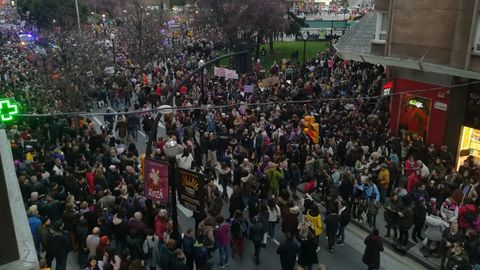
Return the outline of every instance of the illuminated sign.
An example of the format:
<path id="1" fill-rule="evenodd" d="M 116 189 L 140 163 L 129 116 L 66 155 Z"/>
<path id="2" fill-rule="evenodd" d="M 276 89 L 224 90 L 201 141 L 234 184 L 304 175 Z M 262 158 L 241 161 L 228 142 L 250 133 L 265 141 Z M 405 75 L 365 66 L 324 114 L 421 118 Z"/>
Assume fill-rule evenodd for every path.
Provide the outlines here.
<path id="1" fill-rule="evenodd" d="M 4 100 L 0 100 L 0 118 L 1 122 L 7 122 L 13 120 L 13 115 L 18 114 L 18 106 L 10 101 L 9 99 L 2 99 Z"/>
<path id="2" fill-rule="evenodd" d="M 423 108 L 424 106 L 422 102 L 415 100 L 410 100 L 409 102 L 409 106 L 410 105 L 414 106 L 418 108 Z"/>
<path id="3" fill-rule="evenodd" d="M 393 81 L 388 81 L 390 82 L 385 83 L 383 87 L 383 95 L 389 95 L 391 94 L 391 90 L 393 87 Z"/>

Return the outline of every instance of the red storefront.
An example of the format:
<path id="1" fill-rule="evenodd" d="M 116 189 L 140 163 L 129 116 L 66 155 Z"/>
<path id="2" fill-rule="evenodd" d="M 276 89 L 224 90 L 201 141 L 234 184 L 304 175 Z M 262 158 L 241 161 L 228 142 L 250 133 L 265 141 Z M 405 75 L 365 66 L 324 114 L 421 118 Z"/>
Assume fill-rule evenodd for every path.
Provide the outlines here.
<path id="1" fill-rule="evenodd" d="M 400 134 L 402 130 L 406 131 L 411 135 L 416 134 L 423 138 L 427 145 L 434 143 L 437 147 L 443 144 L 445 126 L 447 115 L 449 89 L 444 87 L 400 78 L 392 79 L 393 85 L 389 85 L 390 93 L 393 94 L 391 101 L 390 108 L 391 113 L 390 120 L 390 127 L 392 134 Z M 386 88 L 385 94 L 389 94 Z"/>

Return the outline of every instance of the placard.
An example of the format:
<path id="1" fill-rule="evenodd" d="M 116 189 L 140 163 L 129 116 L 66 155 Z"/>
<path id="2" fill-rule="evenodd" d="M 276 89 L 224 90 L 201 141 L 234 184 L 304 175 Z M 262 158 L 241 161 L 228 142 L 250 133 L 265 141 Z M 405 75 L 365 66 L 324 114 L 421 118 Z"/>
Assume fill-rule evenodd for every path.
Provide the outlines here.
<path id="1" fill-rule="evenodd" d="M 169 199 L 168 171 L 168 164 L 163 162 L 158 161 L 149 159 L 146 159 L 144 163 L 144 196 L 154 201 L 158 201 L 164 203 L 168 203 Z"/>
<path id="2" fill-rule="evenodd" d="M 178 198 L 180 203 L 185 207 L 195 212 L 200 213 L 204 211 L 204 176 L 194 171 L 184 169 L 180 168 L 177 168 L 178 174 L 178 180 L 177 184 Z"/>
<path id="3" fill-rule="evenodd" d="M 253 93 L 254 89 L 254 85 L 244 85 L 244 92 L 247 93 Z"/>

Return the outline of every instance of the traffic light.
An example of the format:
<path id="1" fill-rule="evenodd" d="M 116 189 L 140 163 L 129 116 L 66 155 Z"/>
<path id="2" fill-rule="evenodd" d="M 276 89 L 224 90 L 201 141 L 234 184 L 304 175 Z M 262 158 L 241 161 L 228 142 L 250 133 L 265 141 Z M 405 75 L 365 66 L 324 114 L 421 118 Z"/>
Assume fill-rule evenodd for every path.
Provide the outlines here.
<path id="1" fill-rule="evenodd" d="M 312 141 L 314 144 L 318 144 L 319 140 L 319 124 L 317 123 L 315 123 L 315 118 L 312 116 L 308 115 L 304 117 L 304 133 L 309 136 L 309 137 Z"/>

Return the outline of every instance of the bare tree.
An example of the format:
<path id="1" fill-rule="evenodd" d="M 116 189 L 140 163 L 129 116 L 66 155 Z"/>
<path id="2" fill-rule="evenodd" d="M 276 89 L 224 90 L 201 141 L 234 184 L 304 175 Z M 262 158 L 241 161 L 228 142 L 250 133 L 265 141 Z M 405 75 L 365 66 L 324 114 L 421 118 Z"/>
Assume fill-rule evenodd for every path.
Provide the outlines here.
<path id="1" fill-rule="evenodd" d="M 160 55 L 164 49 L 163 40 L 164 42 L 164 36 L 161 31 L 164 21 L 164 15 L 161 10 L 147 6 L 144 0 L 133 0 L 127 11 L 126 21 L 118 27 L 119 39 L 123 44 L 123 46 L 128 53 L 130 57 L 136 64 L 143 65 L 151 61 L 156 57 Z"/>
<path id="2" fill-rule="evenodd" d="M 245 40 L 258 46 L 263 39 L 270 37 L 273 41 L 273 35 L 281 33 L 287 29 L 289 22 L 287 14 L 288 10 L 285 0 L 192 0 L 196 9 L 194 17 L 194 24 L 198 29 L 207 28 L 213 28 L 217 29 L 221 32 L 220 37 L 224 37 L 225 41 L 230 45 L 236 44 L 238 40 Z M 271 50 L 274 50 L 272 45 Z"/>
<path id="3" fill-rule="evenodd" d="M 97 94 L 101 86 L 105 68 L 112 64 L 110 48 L 106 46 L 102 37 L 97 37 L 90 31 L 84 31 L 80 33 L 76 31 L 63 31 L 51 33 L 45 36 L 46 43 L 42 52 L 36 54 L 36 60 L 37 70 L 40 74 L 35 79 L 32 90 L 39 102 L 46 105 L 54 103 L 53 108 L 44 108 L 43 111 L 63 111 L 61 112 L 84 110 L 88 109 L 90 99 Z"/>

